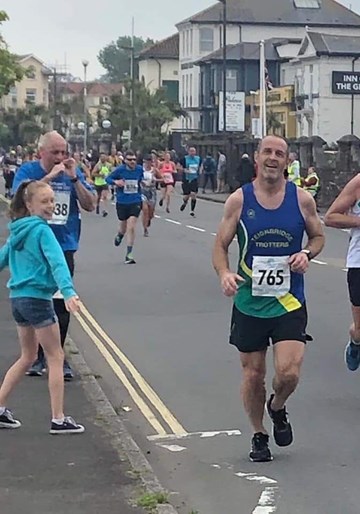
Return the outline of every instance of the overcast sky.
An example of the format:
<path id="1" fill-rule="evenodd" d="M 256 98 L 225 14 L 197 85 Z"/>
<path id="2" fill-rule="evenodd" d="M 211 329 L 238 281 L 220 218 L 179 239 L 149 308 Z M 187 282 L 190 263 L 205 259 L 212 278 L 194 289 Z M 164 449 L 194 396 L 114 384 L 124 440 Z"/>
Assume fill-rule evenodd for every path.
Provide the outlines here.
<path id="1" fill-rule="evenodd" d="M 50 65 L 62 65 L 67 64 L 69 72 L 76 76 L 82 76 L 82 59 L 87 59 L 90 63 L 88 68 L 89 78 L 95 78 L 102 74 L 103 70 L 97 59 L 98 51 L 119 36 L 131 33 L 131 17 L 135 16 L 135 32 L 136 36 L 149 37 L 159 40 L 174 33 L 176 23 L 215 3 L 213 0 L 100 0 L 99 4 L 86 0 L 65 0 L 55 3 L 49 0 L 2 0 L 0 8 L 8 13 L 10 20 L 3 25 L 2 32 L 12 51 L 19 54 L 32 53 Z M 360 0 L 343 0 L 342 3 L 360 12 Z"/>

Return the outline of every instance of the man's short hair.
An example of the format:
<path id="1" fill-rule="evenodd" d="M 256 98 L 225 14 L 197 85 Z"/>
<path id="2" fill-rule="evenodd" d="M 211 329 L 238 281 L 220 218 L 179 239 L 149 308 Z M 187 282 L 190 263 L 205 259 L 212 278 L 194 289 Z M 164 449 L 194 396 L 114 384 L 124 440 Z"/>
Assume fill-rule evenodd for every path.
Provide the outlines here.
<path id="1" fill-rule="evenodd" d="M 127 150 L 125 154 L 125 159 L 130 156 L 132 157 L 136 157 L 135 153 L 133 153 L 135 152 L 131 150 Z"/>
<path id="2" fill-rule="evenodd" d="M 264 140 L 270 137 L 278 138 L 279 139 L 285 142 L 287 147 L 287 153 L 289 156 L 289 148 L 287 140 L 282 136 L 275 134 L 269 134 L 265 136 L 259 141 L 259 143 L 257 148 L 257 152 L 259 152 L 261 149 L 262 144 Z"/>

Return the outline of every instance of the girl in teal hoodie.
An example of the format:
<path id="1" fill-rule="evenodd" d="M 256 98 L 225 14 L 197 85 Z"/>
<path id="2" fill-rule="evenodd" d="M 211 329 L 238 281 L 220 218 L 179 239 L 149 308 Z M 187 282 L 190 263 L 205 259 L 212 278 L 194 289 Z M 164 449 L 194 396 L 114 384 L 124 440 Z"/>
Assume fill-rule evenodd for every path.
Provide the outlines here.
<path id="1" fill-rule="evenodd" d="M 54 192 L 48 184 L 40 181 L 27 181 L 20 185 L 10 205 L 9 238 L 0 251 L 0 270 L 8 266 L 10 270 L 10 278 L 8 285 L 13 316 L 16 323 L 21 349 L 21 356 L 11 367 L 6 374 L 0 389 L 0 428 L 19 428 L 21 424 L 7 407 L 7 402 L 9 395 L 36 358 L 39 340 L 45 352 L 49 370 L 49 387 L 52 415 L 50 434 L 84 433 L 84 427 L 76 423 L 74 419 L 64 415 L 63 407 L 64 401 L 64 390 L 63 367 L 64 356 L 60 341 L 60 332 L 52 301 L 53 294 L 58 290 L 62 293 L 68 311 L 77 313 L 80 304 L 61 248 L 48 224 L 53 215 L 54 205 Z"/>

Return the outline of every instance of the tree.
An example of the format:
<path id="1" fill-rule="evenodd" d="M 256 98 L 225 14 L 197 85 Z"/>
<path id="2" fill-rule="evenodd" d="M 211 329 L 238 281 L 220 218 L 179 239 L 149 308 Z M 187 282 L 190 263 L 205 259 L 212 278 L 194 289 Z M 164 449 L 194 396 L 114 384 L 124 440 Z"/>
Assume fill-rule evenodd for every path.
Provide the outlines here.
<path id="1" fill-rule="evenodd" d="M 50 119 L 50 114 L 46 107 L 42 105 L 35 105 L 29 102 L 24 109 L 12 109 L 0 112 L 0 133 L 3 139 L 1 140 L 3 146 L 13 146 L 20 144 L 23 146 L 35 144 L 41 134 L 47 130 Z"/>
<path id="2" fill-rule="evenodd" d="M 14 86 L 14 84 L 22 79 L 24 75 L 26 70 L 23 69 L 18 62 L 17 56 L 13 54 L 9 51 L 6 43 L 4 39 L 0 33 L 0 98 L 5 95 L 9 93 L 10 89 Z M 8 17 L 5 11 L 0 11 L 0 27 L 2 23 L 8 20 Z"/>
<path id="3" fill-rule="evenodd" d="M 166 90 L 162 88 L 152 93 L 141 81 L 136 81 L 134 85 L 134 107 L 131 106 L 130 97 L 131 81 L 127 81 L 125 85 L 126 90 L 126 94 L 113 96 L 111 100 L 111 106 L 108 112 L 108 117 L 112 124 L 112 136 L 115 141 L 118 135 L 122 136 L 124 131 L 129 130 L 132 119 L 133 121 L 133 147 L 142 151 L 149 151 L 153 148 L 165 148 L 167 141 L 167 125 L 175 118 L 186 115 L 178 103 L 169 101 L 166 96 Z"/>
<path id="4" fill-rule="evenodd" d="M 99 51 L 98 59 L 100 63 L 108 73 L 104 76 L 109 82 L 116 83 L 122 82 L 125 78 L 130 76 L 130 63 L 132 39 L 130 36 L 120 36 L 116 42 L 112 42 Z M 148 37 L 145 41 L 143 38 L 134 36 L 134 52 L 136 56 L 141 50 L 154 44 L 153 40 Z M 135 77 L 138 77 L 138 67 L 136 64 L 135 71 Z"/>

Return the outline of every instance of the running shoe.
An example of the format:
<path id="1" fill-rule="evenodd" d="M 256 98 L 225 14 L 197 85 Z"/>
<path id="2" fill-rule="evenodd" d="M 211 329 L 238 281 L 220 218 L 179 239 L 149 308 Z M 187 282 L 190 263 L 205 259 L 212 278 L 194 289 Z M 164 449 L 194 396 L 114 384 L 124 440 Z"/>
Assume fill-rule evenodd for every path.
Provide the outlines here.
<path id="1" fill-rule="evenodd" d="M 115 237 L 114 241 L 114 245 L 117 247 L 121 244 L 123 237 L 123 235 L 121 234 L 117 234 Z"/>
<path id="2" fill-rule="evenodd" d="M 355 344 L 353 341 L 349 341 L 345 349 L 345 362 L 347 366 L 347 368 L 351 371 L 355 371 L 359 368 L 360 362 L 360 346 L 359 344 Z"/>
<path id="3" fill-rule="evenodd" d="M 181 205 L 180 210 L 180 211 L 184 211 L 186 207 L 187 203 L 185 202 Z"/>
<path id="4" fill-rule="evenodd" d="M 34 377 L 41 377 L 44 372 L 45 372 L 46 366 L 45 362 L 42 360 L 37 359 L 29 369 L 26 373 L 26 375 Z"/>
<path id="5" fill-rule="evenodd" d="M 70 381 L 74 379 L 74 374 L 67 360 L 64 360 L 63 370 L 64 378 L 65 381 Z"/>
<path id="6" fill-rule="evenodd" d="M 163 199 L 160 199 L 159 204 L 160 207 L 164 206 L 163 205 Z"/>
<path id="7" fill-rule="evenodd" d="M 195 213 L 196 212 L 192 211 L 190 212 L 190 216 L 195 217 Z"/>
<path id="8" fill-rule="evenodd" d="M 271 403 L 275 395 L 273 393 L 269 399 L 267 403 L 267 410 L 270 417 L 273 423 L 273 433 L 276 444 L 281 447 L 288 446 L 293 442 L 293 434 L 291 425 L 287 417 L 286 407 L 278 411 L 274 411 L 271 407 Z"/>
<path id="9" fill-rule="evenodd" d="M 268 462 L 273 460 L 271 452 L 268 445 L 269 443 L 269 436 L 260 432 L 253 435 L 251 446 L 251 450 L 249 454 L 249 457 L 252 462 Z"/>
<path id="10" fill-rule="evenodd" d="M 125 264 L 136 264 L 136 262 L 133 257 L 132 253 L 128 253 L 130 254 L 127 254 L 125 260 Z"/>

